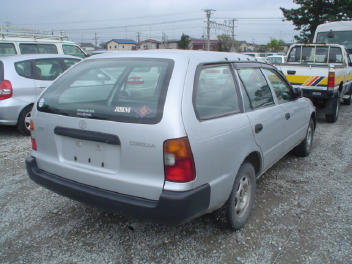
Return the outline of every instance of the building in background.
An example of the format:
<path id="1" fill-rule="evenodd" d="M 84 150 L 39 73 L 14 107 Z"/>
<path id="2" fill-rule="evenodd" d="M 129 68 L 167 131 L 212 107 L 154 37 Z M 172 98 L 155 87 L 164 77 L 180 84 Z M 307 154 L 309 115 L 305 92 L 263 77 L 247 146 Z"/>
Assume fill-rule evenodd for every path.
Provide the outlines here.
<path id="1" fill-rule="evenodd" d="M 161 42 L 156 40 L 150 39 L 146 39 L 148 40 L 144 40 L 138 43 L 139 49 L 142 50 L 155 49 L 159 49 L 160 43 Z"/>
<path id="2" fill-rule="evenodd" d="M 168 40 L 164 42 L 161 42 L 159 46 L 161 50 L 162 49 L 176 49 L 178 48 L 178 44 L 179 40 Z"/>
<path id="3" fill-rule="evenodd" d="M 111 51 L 116 50 L 136 50 L 137 43 L 136 42 L 136 41 L 128 39 L 113 39 L 107 42 L 107 50 Z"/>
<path id="4" fill-rule="evenodd" d="M 203 39 L 193 39 L 195 38 L 191 39 L 190 48 L 190 49 L 195 50 L 207 50 L 207 40 Z M 210 51 L 218 51 L 219 49 L 219 44 L 218 40 L 211 40 L 209 41 L 210 47 Z"/>

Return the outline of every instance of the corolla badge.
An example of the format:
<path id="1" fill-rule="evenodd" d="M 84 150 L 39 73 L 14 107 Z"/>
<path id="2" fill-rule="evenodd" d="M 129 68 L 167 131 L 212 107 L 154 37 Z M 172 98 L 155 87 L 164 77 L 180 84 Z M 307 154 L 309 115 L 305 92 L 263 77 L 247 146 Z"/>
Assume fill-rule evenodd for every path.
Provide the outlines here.
<path id="1" fill-rule="evenodd" d="M 87 127 L 87 122 L 84 120 L 80 120 L 78 124 L 79 128 L 82 129 L 86 129 Z"/>

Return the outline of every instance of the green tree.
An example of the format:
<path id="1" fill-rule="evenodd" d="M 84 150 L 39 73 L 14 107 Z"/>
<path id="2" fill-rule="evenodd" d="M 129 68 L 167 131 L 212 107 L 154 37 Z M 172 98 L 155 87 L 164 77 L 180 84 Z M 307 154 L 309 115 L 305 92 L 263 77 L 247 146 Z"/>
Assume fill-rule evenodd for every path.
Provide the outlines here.
<path id="1" fill-rule="evenodd" d="M 180 41 L 178 43 L 178 48 L 181 49 L 189 49 L 190 41 L 190 40 L 189 36 L 182 33 L 182 35 Z"/>
<path id="2" fill-rule="evenodd" d="M 295 36 L 295 40 L 302 42 L 311 42 L 314 36 L 315 31 L 318 25 L 325 23 L 323 22 L 331 21 L 329 22 L 335 21 L 348 20 L 352 18 L 352 0 L 292 0 L 296 4 L 300 6 L 295 9 L 287 9 L 280 7 L 286 20 L 291 21 L 295 26 L 295 30 L 300 31 L 300 34 Z"/>
<path id="3" fill-rule="evenodd" d="M 225 34 L 222 34 L 217 36 L 219 45 L 218 49 L 219 51 L 223 51 L 227 52 L 231 51 L 231 50 L 235 43 L 231 37 Z"/>
<path id="4" fill-rule="evenodd" d="M 279 52 L 284 50 L 284 48 L 285 42 L 283 40 L 279 40 L 273 39 L 266 45 L 266 49 L 269 51 L 274 52 Z"/>

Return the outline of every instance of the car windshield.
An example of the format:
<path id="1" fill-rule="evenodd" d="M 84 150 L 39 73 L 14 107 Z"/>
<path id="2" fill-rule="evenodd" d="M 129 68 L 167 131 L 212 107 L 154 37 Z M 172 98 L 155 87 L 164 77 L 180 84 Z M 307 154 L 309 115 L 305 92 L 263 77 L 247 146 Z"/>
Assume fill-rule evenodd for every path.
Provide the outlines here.
<path id="1" fill-rule="evenodd" d="M 16 53 L 15 47 L 14 44 L 10 43 L 0 43 L 0 56 L 2 56 L 15 55 Z"/>
<path id="2" fill-rule="evenodd" d="M 173 66 L 173 61 L 165 59 L 133 59 L 105 59 L 89 60 L 81 63 L 71 69 L 46 90 L 38 101 L 37 107 L 39 111 L 65 115 L 134 123 L 156 123 L 160 121 L 162 114 L 167 89 Z"/>
<path id="3" fill-rule="evenodd" d="M 352 31 L 331 31 L 327 32 L 320 32 L 317 34 L 317 38 L 316 42 L 319 43 L 327 43 L 344 45 L 346 48 L 347 49 L 352 49 Z"/>

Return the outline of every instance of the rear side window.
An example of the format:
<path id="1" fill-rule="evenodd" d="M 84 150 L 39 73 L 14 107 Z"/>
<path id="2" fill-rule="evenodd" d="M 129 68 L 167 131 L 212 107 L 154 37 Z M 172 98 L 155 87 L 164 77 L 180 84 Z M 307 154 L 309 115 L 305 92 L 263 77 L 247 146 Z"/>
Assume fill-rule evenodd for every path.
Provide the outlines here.
<path id="1" fill-rule="evenodd" d="M 233 113 L 239 112 L 240 110 L 238 102 L 238 98 L 233 78 L 228 65 L 224 66 L 206 66 L 199 71 L 196 76 L 194 95 L 193 94 L 195 111 L 198 119 L 201 120 L 209 119 Z"/>
<path id="2" fill-rule="evenodd" d="M 72 45 L 62 45 L 63 50 L 64 54 L 68 55 L 75 56 L 83 58 L 87 57 L 86 56 L 79 47 Z"/>
<path id="3" fill-rule="evenodd" d="M 56 79 L 64 70 L 61 64 L 59 59 L 40 59 L 36 60 L 33 60 L 33 79 L 40 80 L 45 80 L 50 81 Z"/>
<path id="4" fill-rule="evenodd" d="M 18 46 L 20 47 L 21 54 L 56 54 L 58 53 L 56 45 L 52 44 L 36 44 L 22 43 Z"/>
<path id="5" fill-rule="evenodd" d="M 267 82 L 260 69 L 256 68 L 241 68 L 243 69 L 238 69 L 238 73 L 241 80 L 245 88 L 251 104 L 251 108 L 254 109 L 266 106 L 273 105 L 274 103 L 273 97 L 269 86 Z"/>
<path id="6" fill-rule="evenodd" d="M 18 74 L 23 77 L 28 78 L 33 78 L 32 75 L 32 67 L 30 59 L 29 61 L 24 61 L 15 63 L 15 69 L 17 73 Z"/>
<path id="7" fill-rule="evenodd" d="M 16 55 L 16 50 L 14 44 L 10 43 L 0 43 L 0 56 Z"/>
<path id="8" fill-rule="evenodd" d="M 69 71 L 47 89 L 39 100 L 38 107 L 39 111 L 73 116 L 132 123 L 139 123 L 154 124 L 161 120 L 167 90 L 173 67 L 173 61 L 168 59 L 146 59 L 111 59 L 89 60 L 81 63 Z"/>

